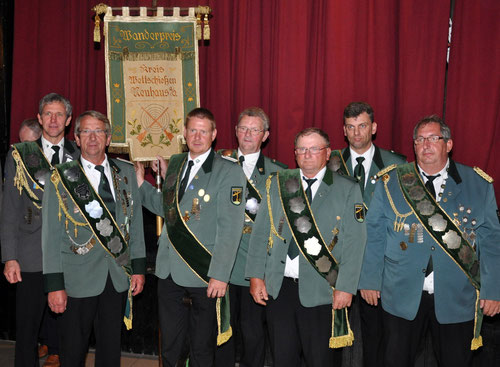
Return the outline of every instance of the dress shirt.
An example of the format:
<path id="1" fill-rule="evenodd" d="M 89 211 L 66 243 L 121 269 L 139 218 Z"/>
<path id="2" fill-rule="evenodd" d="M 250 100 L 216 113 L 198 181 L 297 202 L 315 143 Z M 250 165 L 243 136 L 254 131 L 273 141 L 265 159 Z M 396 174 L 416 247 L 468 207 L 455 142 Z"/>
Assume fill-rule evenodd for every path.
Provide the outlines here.
<path id="1" fill-rule="evenodd" d="M 446 164 L 443 169 L 439 172 L 435 174 L 431 175 L 426 172 L 422 170 L 419 165 L 418 168 L 424 183 L 425 184 L 428 180 L 426 176 L 431 176 L 440 175 L 434 179 L 432 183 L 433 183 L 436 194 L 436 201 L 440 202 L 446 181 L 448 177 L 449 159 L 448 159 Z M 430 294 L 434 294 L 434 273 L 433 271 L 428 275 L 426 276 L 424 281 L 423 290 L 428 292 Z"/>
<path id="2" fill-rule="evenodd" d="M 365 180 L 364 185 L 366 188 L 366 184 L 370 176 L 369 174 L 373 158 L 375 151 L 375 147 L 372 143 L 370 147 L 370 148 L 362 154 L 359 154 L 355 152 L 352 148 L 348 148 L 350 149 L 351 158 L 352 170 L 353 173 L 357 163 L 357 158 L 359 157 L 363 157 L 365 158 L 362 164 L 364 168 L 365 174 Z"/>
<path id="3" fill-rule="evenodd" d="M 299 259 L 301 255 L 300 254 L 292 260 L 287 254 L 284 274 L 285 277 L 299 278 Z M 318 189 L 322 181 L 326 171 L 326 167 L 323 167 L 317 174 L 316 176 L 312 177 L 317 179 L 311 186 L 311 191 L 313 200 Z M 300 175 L 302 179 L 302 185 L 305 191 L 308 185 L 304 178 L 302 170 L 300 170 Z M 291 245 L 297 245 L 292 241 Z"/>
<path id="4" fill-rule="evenodd" d="M 183 178 L 188 166 L 188 161 L 191 160 L 194 162 L 192 167 L 190 173 L 188 181 L 186 188 L 186 192 L 189 188 L 190 183 L 197 173 L 208 157 L 211 151 L 211 148 L 204 153 L 193 159 L 190 153 L 188 155 L 188 159 L 185 164 L 183 168 L 183 172 L 181 177 L 181 181 Z"/>
<path id="5" fill-rule="evenodd" d="M 96 193 L 98 193 L 99 185 L 101 177 L 101 173 L 97 170 L 95 168 L 96 165 L 85 159 L 81 155 L 81 163 L 85 173 L 89 180 Z M 113 195 L 114 200 L 116 201 L 116 199 L 112 177 L 111 168 L 106 155 L 104 161 L 100 165 L 104 166 L 104 171 L 109 183 L 111 191 Z"/>
<path id="6" fill-rule="evenodd" d="M 260 155 L 260 149 L 258 152 L 245 155 L 241 152 L 239 148 L 238 149 L 238 158 L 243 155 L 245 159 L 242 165 L 243 170 L 248 180 L 251 176 L 254 170 L 256 164 Z"/>
<path id="7" fill-rule="evenodd" d="M 43 152 L 47 159 L 49 163 L 52 161 L 52 157 L 55 152 L 52 148 L 53 145 L 56 145 L 60 147 L 58 154 L 59 154 L 59 162 L 63 163 L 64 143 L 64 137 L 56 144 L 54 144 L 45 139 L 42 134 L 41 139 L 41 145 L 42 143 Z"/>

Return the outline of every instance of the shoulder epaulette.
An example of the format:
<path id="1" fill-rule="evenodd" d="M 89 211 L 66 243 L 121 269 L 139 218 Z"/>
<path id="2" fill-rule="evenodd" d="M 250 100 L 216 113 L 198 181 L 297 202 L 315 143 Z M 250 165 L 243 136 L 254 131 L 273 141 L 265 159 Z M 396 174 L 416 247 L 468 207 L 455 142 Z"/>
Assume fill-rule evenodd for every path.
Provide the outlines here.
<path id="1" fill-rule="evenodd" d="M 272 163 L 277 165 L 284 169 L 288 169 L 288 165 L 285 164 L 275 159 L 271 159 L 271 161 Z"/>
<path id="2" fill-rule="evenodd" d="M 390 150 L 390 151 L 392 154 L 397 156 L 406 161 L 407 159 L 406 155 L 393 151 L 395 150 Z"/>
<path id="3" fill-rule="evenodd" d="M 217 151 L 217 155 L 218 154 L 222 156 L 232 156 L 237 152 L 233 149 L 221 149 Z"/>
<path id="4" fill-rule="evenodd" d="M 221 156 L 222 158 L 234 163 L 237 163 L 238 161 L 238 160 L 230 156 L 222 155 Z"/>
<path id="5" fill-rule="evenodd" d="M 375 175 L 378 177 L 380 177 L 389 172 L 398 166 L 395 164 L 391 164 L 393 165 L 388 166 L 381 170 Z"/>
<path id="6" fill-rule="evenodd" d="M 493 178 L 486 173 L 481 169 L 480 168 L 475 166 L 473 169 L 477 174 L 489 183 L 493 183 Z"/>

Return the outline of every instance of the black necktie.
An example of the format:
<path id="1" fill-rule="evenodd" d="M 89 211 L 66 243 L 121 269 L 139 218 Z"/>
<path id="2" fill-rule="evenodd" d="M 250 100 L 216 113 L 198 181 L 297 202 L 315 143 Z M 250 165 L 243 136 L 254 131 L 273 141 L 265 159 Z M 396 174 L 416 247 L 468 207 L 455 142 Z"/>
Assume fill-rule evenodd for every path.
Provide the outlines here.
<path id="1" fill-rule="evenodd" d="M 245 160 L 245 158 L 242 154 L 239 158 L 239 163 L 243 168 L 243 164 Z"/>
<path id="2" fill-rule="evenodd" d="M 422 172 L 422 173 L 427 179 L 427 183 L 426 181 L 425 186 L 431 195 L 436 199 L 436 193 L 435 188 L 433 183 L 434 179 L 435 179 L 440 176 L 440 174 L 429 176 Z M 432 255 L 429 259 L 428 265 L 426 271 L 425 276 L 428 276 L 433 270 L 433 266 Z"/>
<path id="3" fill-rule="evenodd" d="M 305 191 L 305 192 L 310 204 L 311 204 L 312 200 L 312 186 L 317 180 L 316 178 L 310 179 L 303 177 L 303 178 L 307 183 L 307 187 Z M 296 242 L 292 239 L 288 249 L 288 254 L 289 258 L 293 260 L 294 258 L 298 256 L 299 252 Z"/>
<path id="4" fill-rule="evenodd" d="M 178 202 L 180 203 L 184 194 L 188 183 L 191 170 L 192 166 L 194 165 L 194 161 L 189 159 L 187 168 L 183 178 L 180 184 L 178 195 Z"/>
<path id="5" fill-rule="evenodd" d="M 360 187 L 362 195 L 363 195 L 364 191 L 365 179 L 365 172 L 364 167 L 362 163 L 365 159 L 365 158 L 361 156 L 357 158 L 356 157 L 357 164 L 354 169 L 354 175 L 357 180 L 358 180 Z"/>
<path id="6" fill-rule="evenodd" d="M 52 167 L 53 166 L 60 163 L 59 154 L 60 147 L 57 145 L 52 145 L 52 147 L 51 147 L 54 152 L 52 156 L 51 163 Z"/>
<path id="7" fill-rule="evenodd" d="M 101 173 L 99 185 L 98 189 L 98 193 L 101 198 L 114 218 L 115 214 L 115 202 L 111 190 L 109 182 L 104 172 L 104 167 L 100 165 L 96 165 L 95 168 L 97 170 Z"/>
<path id="8" fill-rule="evenodd" d="M 433 183 L 434 179 L 435 179 L 441 175 L 439 174 L 433 176 L 429 176 L 424 173 L 423 174 L 427 179 L 427 183 L 426 181 L 425 186 L 431 195 L 436 199 L 436 193 L 435 188 Z"/>

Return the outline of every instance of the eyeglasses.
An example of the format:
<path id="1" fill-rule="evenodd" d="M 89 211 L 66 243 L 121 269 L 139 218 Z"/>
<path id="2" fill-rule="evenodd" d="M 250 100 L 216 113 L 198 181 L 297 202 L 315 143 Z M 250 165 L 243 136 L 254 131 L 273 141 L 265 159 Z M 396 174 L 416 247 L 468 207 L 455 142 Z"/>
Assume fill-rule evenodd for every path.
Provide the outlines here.
<path id="1" fill-rule="evenodd" d="M 254 136 L 259 134 L 265 130 L 263 130 L 255 128 L 249 128 L 245 126 L 236 126 L 236 131 L 242 133 L 242 134 L 246 134 L 248 132 L 252 135 Z"/>
<path id="2" fill-rule="evenodd" d="M 93 130 L 89 129 L 82 129 L 84 130 L 80 130 L 79 134 L 82 136 L 88 136 L 94 133 L 95 135 L 100 136 L 104 135 L 108 132 L 106 130 L 100 129 Z"/>
<path id="3" fill-rule="evenodd" d="M 302 147 L 296 147 L 295 149 L 295 153 L 299 155 L 303 155 L 307 153 L 308 152 L 313 155 L 317 154 L 324 149 L 328 148 L 328 146 L 326 146 L 321 148 L 319 147 L 312 147 L 308 148 Z"/>
<path id="4" fill-rule="evenodd" d="M 55 116 L 57 119 L 64 118 L 67 116 L 64 113 L 60 112 L 55 112 L 46 111 L 48 112 L 43 112 L 42 115 L 47 118 L 52 118 L 52 116 Z"/>
<path id="5" fill-rule="evenodd" d="M 430 135 L 432 136 L 424 137 L 420 136 L 413 140 L 416 145 L 420 145 L 422 144 L 426 141 L 430 143 L 436 143 L 440 140 L 443 139 L 444 141 L 444 137 L 435 135 Z"/>

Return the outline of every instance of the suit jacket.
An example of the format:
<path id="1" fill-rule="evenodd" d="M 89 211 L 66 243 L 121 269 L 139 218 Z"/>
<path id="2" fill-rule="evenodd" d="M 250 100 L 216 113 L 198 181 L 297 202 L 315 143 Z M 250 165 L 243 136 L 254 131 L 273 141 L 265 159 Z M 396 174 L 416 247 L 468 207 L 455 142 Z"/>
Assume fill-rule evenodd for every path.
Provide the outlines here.
<path id="1" fill-rule="evenodd" d="M 366 231 L 364 223 L 358 222 L 355 218 L 355 204 L 363 205 L 359 185 L 351 179 L 340 175 L 327 169 L 324 177 L 313 199 L 311 207 L 319 230 L 328 245 L 332 240 L 334 227 L 339 230 L 337 243 L 333 249 L 332 254 L 340 265 L 336 285 L 336 289 L 354 294 L 356 293 L 366 238 Z M 273 247 L 268 250 L 267 246 L 270 233 L 270 219 L 266 193 L 252 232 L 246 268 L 246 277 L 251 278 L 259 278 L 265 280 L 267 291 L 273 298 L 277 299 L 282 284 L 288 248 L 292 239 L 292 234 L 285 218 L 284 225 L 279 224 L 285 217 L 278 190 L 276 176 L 273 176 L 270 191 L 273 222 L 276 229 L 283 228 L 281 235 L 286 241 L 283 241 L 273 234 Z M 332 288 L 324 278 L 320 276 L 317 272 L 303 256 L 299 253 L 299 295 L 301 304 L 306 307 L 312 307 L 332 303 Z"/>
<path id="2" fill-rule="evenodd" d="M 248 251 L 249 242 L 253 223 L 250 219 L 245 216 L 245 224 L 236 258 L 230 279 L 230 283 L 242 286 L 249 286 L 249 282 L 245 277 L 245 269 Z M 286 168 L 287 166 L 265 156 L 261 152 L 257 161 L 254 169 L 250 178 L 250 182 L 257 190 L 262 197 L 264 196 L 266 188 L 265 187 L 267 177 L 271 174 Z M 232 158 L 237 159 L 237 150 L 233 150 Z M 262 200 L 260 206 L 267 205 Z"/>
<path id="3" fill-rule="evenodd" d="M 12 147 L 7 156 L 6 163 L 4 192 L 2 216 L 1 244 L 2 248 L 2 261 L 14 260 L 18 261 L 23 272 L 37 272 L 42 271 L 41 231 L 42 221 L 41 210 L 34 206 L 31 200 L 24 191 L 20 195 L 18 190 L 14 185 L 14 178 L 16 171 L 16 165 L 12 155 Z M 65 139 L 64 143 L 63 162 L 77 159 L 80 153 L 75 143 Z M 39 188 L 34 188 L 33 182 L 29 182 L 33 191 L 41 201 L 43 195 L 43 190 Z M 34 144 L 38 144 L 41 150 L 41 139 L 38 139 Z"/>
<path id="4" fill-rule="evenodd" d="M 232 188 L 242 188 L 242 199 L 245 193 L 246 179 L 240 167 L 235 163 L 221 157 L 212 150 L 204 163 L 188 186 L 179 205 L 182 215 L 187 212 L 191 214 L 187 224 L 188 228 L 212 255 L 211 261 L 207 276 L 228 283 L 240 241 L 244 219 L 245 200 L 238 205 L 232 202 L 231 197 Z M 207 287 L 206 283 L 199 278 L 188 266 L 173 247 L 164 227 L 160 237 L 156 265 L 156 275 L 163 279 L 170 275 L 176 284 L 186 287 Z M 157 215 L 165 216 L 162 193 L 158 193 L 155 188 L 145 181 L 140 189 L 144 206 Z M 200 205 L 199 218 L 192 214 L 193 202 L 195 198 L 199 200 Z M 166 175 L 166 181 L 174 179 L 180 173 L 172 170 L 169 165 Z M 187 152 L 175 157 L 187 161 Z M 180 168 L 181 173 L 185 164 Z"/>
<path id="5" fill-rule="evenodd" d="M 395 215 L 384 188 L 384 183 L 379 180 L 366 220 L 368 236 L 359 289 L 380 290 L 383 309 L 396 316 L 409 320 L 414 320 L 419 307 L 427 265 L 431 255 L 433 260 L 435 313 L 438 321 L 443 324 L 463 322 L 474 319 L 475 290 L 465 275 L 433 238 L 423 229 L 423 243 L 410 243 L 403 230 L 399 232 L 394 232 Z M 469 167 L 450 161 L 449 174 L 441 200 L 439 204 L 452 220 L 456 216 L 462 223 L 461 228 L 470 227 L 475 219 L 474 230 L 477 236 L 477 250 L 480 260 L 481 298 L 500 300 L 500 226 L 496 213 L 497 209 L 493 186 L 477 174 Z M 397 209 L 402 215 L 411 211 L 400 189 L 396 169 L 389 173 L 388 188 Z M 406 218 L 405 224 L 419 223 L 416 215 L 412 214 Z M 469 217 L 467 223 L 462 221 L 463 216 Z"/>
<path id="6" fill-rule="evenodd" d="M 382 149 L 374 145 L 375 151 L 370 169 L 368 173 L 368 178 L 363 195 L 364 204 L 369 208 L 373 195 L 377 179 L 376 174 L 384 168 L 393 164 L 402 164 L 406 163 L 406 156 L 387 150 Z M 342 157 L 347 166 L 350 177 L 353 176 L 353 165 L 351 159 L 350 150 L 348 146 L 342 150 Z"/>
<path id="7" fill-rule="evenodd" d="M 46 292 L 65 289 L 69 297 L 79 298 L 97 296 L 103 292 L 109 273 L 116 292 L 125 292 L 129 286 L 129 279 L 122 267 L 118 265 L 113 257 L 97 241 L 87 254 L 82 255 L 73 253 L 71 246 L 75 244 L 84 244 L 94 235 L 88 226 L 79 226 L 77 236 L 75 236 L 73 223 L 69 221 L 67 229 L 65 227 L 66 216 L 59 206 L 59 202 L 54 184 L 50 182 L 46 187 L 42 209 L 43 214 L 42 237 L 44 283 Z M 146 265 L 142 215 L 142 207 L 134 168 L 129 164 L 108 158 L 112 172 L 115 177 L 115 220 L 125 237 L 127 224 L 129 229 L 128 253 L 133 274 L 144 274 Z M 68 198 L 65 202 L 69 213 L 77 222 L 85 222 L 84 216 L 77 210 L 68 193 Z M 59 182 L 58 187 L 60 193 L 65 193 L 64 187 Z M 60 221 L 57 215 L 60 211 L 62 215 Z"/>

